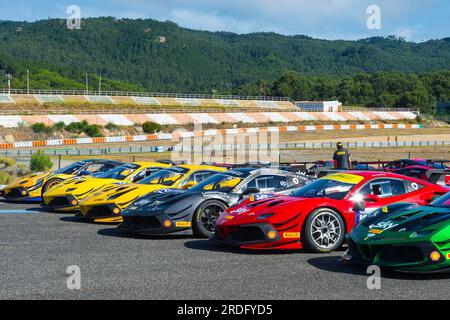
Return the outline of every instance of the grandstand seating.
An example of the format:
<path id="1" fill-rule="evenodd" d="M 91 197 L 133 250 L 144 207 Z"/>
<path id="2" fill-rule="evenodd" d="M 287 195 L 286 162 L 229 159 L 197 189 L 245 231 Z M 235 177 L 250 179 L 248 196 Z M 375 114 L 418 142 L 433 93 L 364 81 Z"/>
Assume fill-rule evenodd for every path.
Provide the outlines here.
<path id="1" fill-rule="evenodd" d="M 32 95 L 15 95 L 11 94 L 11 98 L 12 98 L 15 104 L 34 104 L 37 102 L 38 102 L 34 96 Z"/>
<path id="2" fill-rule="evenodd" d="M 70 96 L 62 96 L 66 103 L 77 104 L 88 103 L 91 101 L 87 100 L 86 96 L 78 95 L 72 95 Z"/>
<path id="3" fill-rule="evenodd" d="M 179 97 L 164 97 L 124 96 L 90 95 L 74 95 L 44 94 L 39 92 L 31 95 L 23 94 L 18 94 L 10 95 L 2 93 L 0 97 L 0 103 L 19 104 L 52 103 L 59 104 L 68 103 L 72 104 L 81 103 L 109 104 L 128 105 L 132 104 L 137 105 L 160 106 L 162 107 L 167 106 L 202 107 L 234 107 L 260 109 L 289 109 L 294 110 L 297 108 L 289 101 L 255 100 L 224 99 Z"/>
<path id="4" fill-rule="evenodd" d="M 281 107 L 276 103 L 278 102 L 272 101 L 262 101 L 256 100 L 254 101 L 259 107 L 266 108 L 272 108 L 276 109 Z"/>
<path id="5" fill-rule="evenodd" d="M 7 127 L 18 127 L 23 121 L 30 124 L 40 122 L 50 125 L 61 121 L 66 124 L 84 120 L 92 124 L 105 125 L 110 122 L 122 126 L 130 126 L 150 121 L 165 125 L 204 124 L 216 124 L 257 123 L 261 124 L 274 123 L 288 123 L 311 121 L 319 121 L 331 123 L 350 121 L 372 122 L 379 121 L 393 121 L 407 119 L 414 119 L 418 116 L 410 111 L 386 111 L 382 110 L 372 111 L 316 112 L 310 112 L 299 110 L 290 101 L 266 100 L 240 100 L 230 96 L 229 99 L 192 96 L 145 97 L 140 96 L 72 95 L 56 95 L 43 94 L 39 91 L 34 94 L 0 94 L 0 111 L 2 111 L 2 103 L 5 116 L 0 116 L 0 126 Z M 111 105 L 90 110 L 89 103 L 102 104 Z M 32 112 L 23 112 L 23 116 L 16 115 L 16 106 L 7 105 L 16 103 L 17 109 Z M 38 105 L 53 103 L 59 106 L 47 109 L 47 106 L 38 107 Z M 83 105 L 83 108 L 77 109 L 76 104 Z M 71 105 L 66 111 L 64 104 Z M 142 105 L 150 107 L 144 109 Z M 87 110 L 85 115 L 83 110 Z"/>
<path id="6" fill-rule="evenodd" d="M 134 122 L 130 121 L 126 116 L 122 115 L 99 115 L 99 117 L 103 120 L 108 123 L 111 123 L 122 126 L 133 126 L 134 124 Z"/>
<path id="7" fill-rule="evenodd" d="M 185 106 L 201 106 L 202 104 L 199 99 L 185 98 L 175 98 L 175 99 L 180 105 Z"/>
<path id="8" fill-rule="evenodd" d="M 86 98 L 89 102 L 99 104 L 110 104 L 115 102 L 108 96 L 104 96 L 100 95 L 99 96 L 91 95 L 87 95 Z"/>
<path id="9" fill-rule="evenodd" d="M 47 95 L 35 94 L 34 96 L 39 103 L 63 103 L 64 101 L 64 99 L 59 95 Z"/>
<path id="10" fill-rule="evenodd" d="M 116 96 L 111 98 L 115 104 L 122 105 L 136 105 L 137 103 L 130 97 L 122 97 Z"/>
<path id="11" fill-rule="evenodd" d="M 182 113 L 129 114 L 67 115 L 37 115 L 15 116 L 0 116 L 0 126 L 9 127 L 17 127 L 21 122 L 34 123 L 40 122 L 48 124 L 53 124 L 59 122 L 70 123 L 85 120 L 93 124 L 105 125 L 110 122 L 122 126 L 131 126 L 135 124 L 141 124 L 147 121 L 151 121 L 164 125 L 199 124 L 241 123 L 267 123 L 271 122 L 280 123 L 287 123 L 309 121 L 340 122 L 351 121 L 362 121 L 397 120 L 412 119 L 417 116 L 411 112 L 342 112 L 338 113 L 322 112 L 285 112 L 228 112 Z"/>
<path id="12" fill-rule="evenodd" d="M 229 99 L 231 100 L 223 99 L 215 99 L 215 100 L 219 105 L 229 107 L 239 107 L 240 105 L 240 104 L 239 100 L 235 100 Z"/>
<path id="13" fill-rule="evenodd" d="M 152 97 L 131 97 L 132 100 L 136 103 L 140 105 L 160 105 L 159 101 L 156 99 Z"/>
<path id="14" fill-rule="evenodd" d="M 19 127 L 21 123 L 23 123 L 24 120 L 19 116 L 1 116 L 0 119 L 0 126 L 7 128 L 10 128 Z"/>
<path id="15" fill-rule="evenodd" d="M 14 103 L 14 101 L 10 95 L 8 94 L 0 94 L 0 103 L 10 103 L 8 104 Z"/>

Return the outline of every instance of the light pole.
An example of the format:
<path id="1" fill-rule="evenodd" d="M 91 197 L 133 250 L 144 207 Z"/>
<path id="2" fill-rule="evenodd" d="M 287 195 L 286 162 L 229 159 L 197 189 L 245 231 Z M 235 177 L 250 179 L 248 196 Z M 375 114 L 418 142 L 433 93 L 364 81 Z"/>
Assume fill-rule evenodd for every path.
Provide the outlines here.
<path id="1" fill-rule="evenodd" d="M 27 95 L 29 95 L 30 86 L 29 83 L 29 69 L 27 69 Z"/>
<path id="2" fill-rule="evenodd" d="M 9 71 L 6 75 L 7 79 L 8 87 L 8 95 L 12 94 L 11 93 L 11 83 L 12 75 Z"/>
<path id="3" fill-rule="evenodd" d="M 85 83 L 86 89 L 85 87 L 86 95 L 90 94 L 89 93 L 88 84 L 88 73 L 86 73 L 85 78 Z"/>
<path id="4" fill-rule="evenodd" d="M 100 73 L 99 82 L 98 93 L 100 96 L 101 88 L 102 76 Z"/>

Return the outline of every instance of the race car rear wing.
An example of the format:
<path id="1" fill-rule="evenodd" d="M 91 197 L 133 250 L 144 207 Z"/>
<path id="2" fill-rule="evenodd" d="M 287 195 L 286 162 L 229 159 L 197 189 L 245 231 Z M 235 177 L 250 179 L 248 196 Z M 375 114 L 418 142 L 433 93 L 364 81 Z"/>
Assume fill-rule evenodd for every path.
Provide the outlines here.
<path id="1" fill-rule="evenodd" d="M 426 173 L 425 173 L 429 180 L 429 182 L 440 185 L 445 186 L 449 186 L 450 188 L 450 170 L 438 169 L 433 169 L 426 171 Z"/>
<path id="2" fill-rule="evenodd" d="M 269 168 L 282 170 L 294 173 L 300 175 L 307 175 L 308 173 L 307 164 L 316 164 L 316 162 L 310 162 L 288 163 L 282 163 L 260 162 L 248 162 L 235 164 L 219 163 L 210 163 L 204 162 L 201 164 L 223 167 L 228 169 L 245 168 L 253 168 L 258 169 L 265 168 Z"/>

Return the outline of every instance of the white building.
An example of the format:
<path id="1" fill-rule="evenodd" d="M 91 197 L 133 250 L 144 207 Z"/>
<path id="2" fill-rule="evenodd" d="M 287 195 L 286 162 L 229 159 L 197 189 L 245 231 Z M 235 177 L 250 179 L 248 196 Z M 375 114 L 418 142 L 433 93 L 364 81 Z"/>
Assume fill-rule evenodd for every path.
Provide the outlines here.
<path id="1" fill-rule="evenodd" d="M 341 102 L 337 101 L 298 101 L 300 102 L 295 102 L 295 105 L 300 109 L 305 111 L 322 112 L 337 112 L 341 110 L 342 104 Z"/>

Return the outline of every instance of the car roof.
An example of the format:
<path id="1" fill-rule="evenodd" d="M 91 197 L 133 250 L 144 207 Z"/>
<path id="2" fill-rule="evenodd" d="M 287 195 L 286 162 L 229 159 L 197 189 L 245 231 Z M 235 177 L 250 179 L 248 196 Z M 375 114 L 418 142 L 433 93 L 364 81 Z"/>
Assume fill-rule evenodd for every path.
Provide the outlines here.
<path id="1" fill-rule="evenodd" d="M 107 163 L 120 164 L 125 164 L 124 162 L 120 161 L 113 160 L 109 159 L 85 159 L 87 160 L 78 161 L 81 163 L 98 163 L 103 164 Z"/>
<path id="2" fill-rule="evenodd" d="M 187 168 L 185 169 L 194 170 L 207 170 L 220 171 L 222 172 L 227 170 L 227 168 L 216 166 L 211 165 L 187 164 L 179 164 L 181 165 L 176 165 L 176 167 Z"/>
<path id="3" fill-rule="evenodd" d="M 364 180 L 375 178 L 395 178 L 403 180 L 409 180 L 411 179 L 416 180 L 416 179 L 403 175 L 395 173 L 382 171 L 365 171 L 354 170 L 350 170 L 341 172 L 338 173 L 345 174 L 345 173 L 357 175 L 364 177 Z M 421 179 L 421 183 L 426 184 L 430 184 L 429 182 L 423 181 Z"/>
<path id="4" fill-rule="evenodd" d="M 149 162 L 139 161 L 137 162 L 133 162 L 129 163 L 132 164 L 139 165 L 141 167 L 171 167 L 171 165 L 163 163 L 157 162 Z"/>

